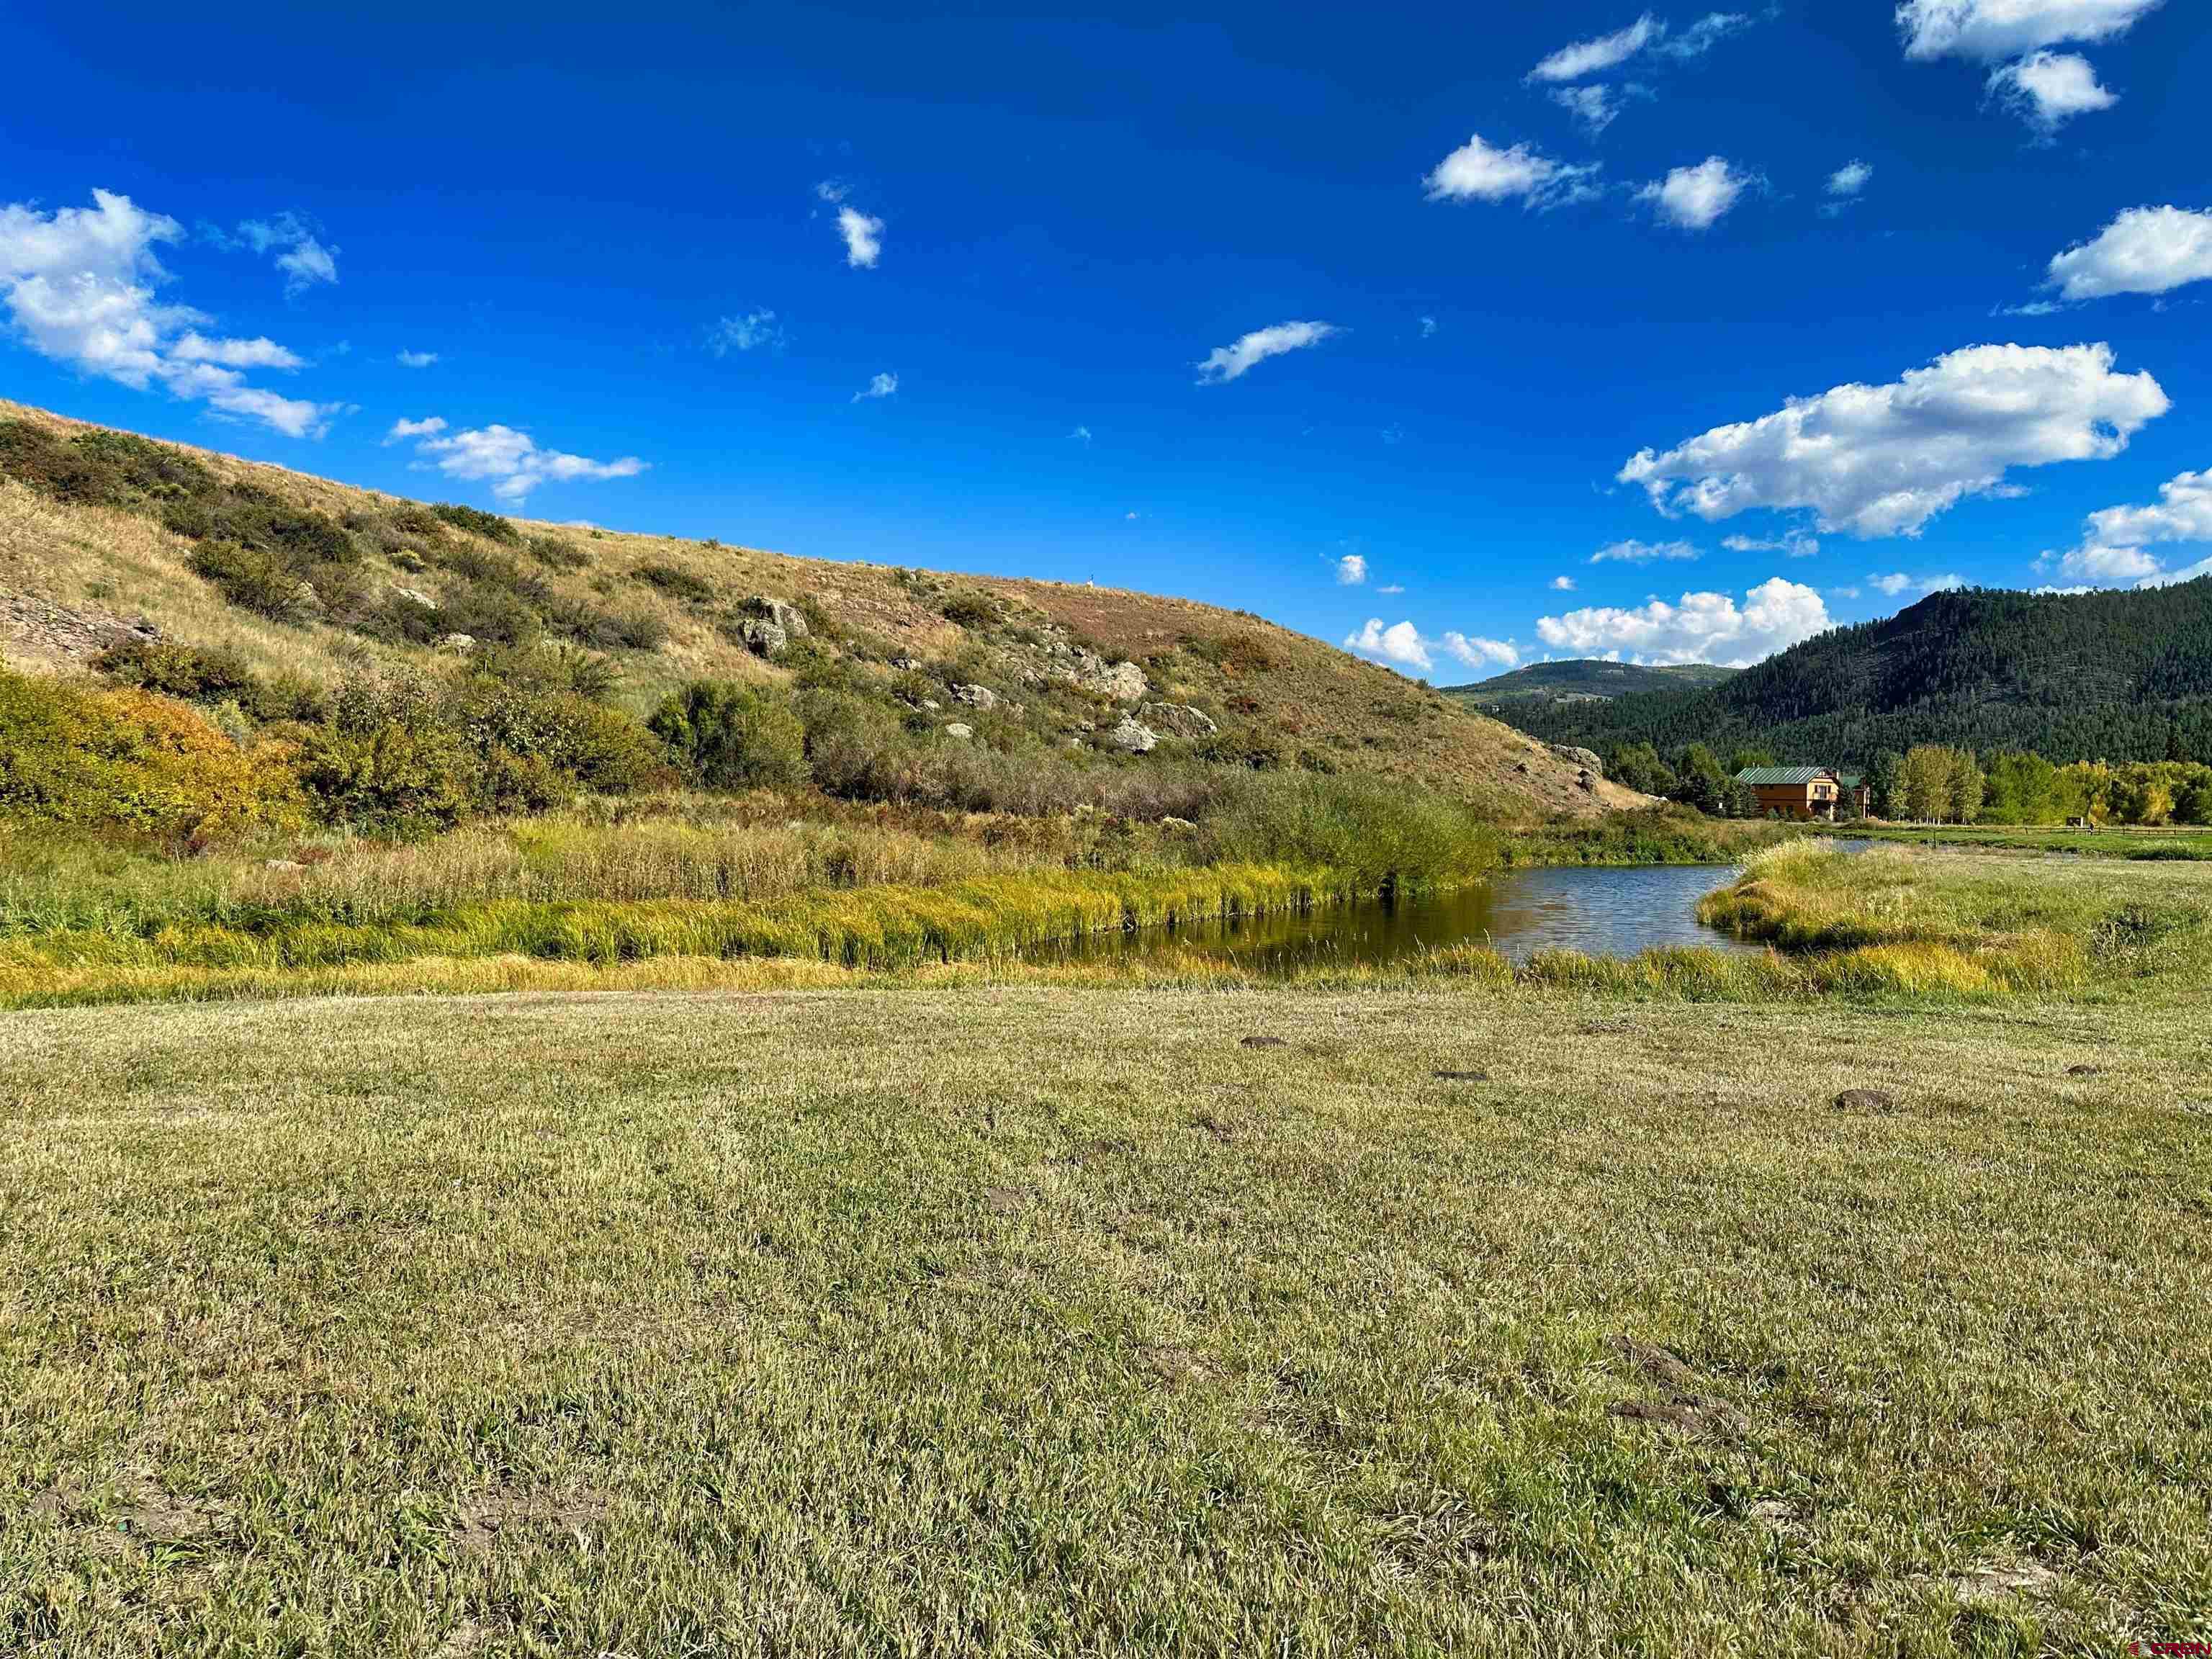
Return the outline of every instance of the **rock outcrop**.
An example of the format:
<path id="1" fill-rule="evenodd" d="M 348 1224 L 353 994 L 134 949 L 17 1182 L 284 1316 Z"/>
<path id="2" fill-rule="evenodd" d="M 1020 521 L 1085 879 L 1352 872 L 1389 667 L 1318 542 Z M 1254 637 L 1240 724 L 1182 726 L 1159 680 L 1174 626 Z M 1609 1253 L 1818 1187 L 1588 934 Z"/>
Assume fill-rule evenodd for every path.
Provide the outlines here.
<path id="1" fill-rule="evenodd" d="M 1131 753 L 1147 753 L 1156 747 L 1158 740 L 1158 733 L 1130 714 L 1125 714 L 1116 726 L 1106 734 L 1104 740 L 1112 746 Z"/>
<path id="2" fill-rule="evenodd" d="M 1185 739 L 1195 739 L 1214 735 L 1218 730 L 1216 721 L 1194 706 L 1155 702 L 1144 703 L 1135 711 L 1138 718 L 1158 732 Z"/>
<path id="3" fill-rule="evenodd" d="M 760 595 L 752 595 L 743 603 L 744 615 L 738 625 L 738 637 L 754 653 L 771 659 L 786 649 L 792 640 L 806 637 L 810 630 L 805 616 L 793 605 Z"/>

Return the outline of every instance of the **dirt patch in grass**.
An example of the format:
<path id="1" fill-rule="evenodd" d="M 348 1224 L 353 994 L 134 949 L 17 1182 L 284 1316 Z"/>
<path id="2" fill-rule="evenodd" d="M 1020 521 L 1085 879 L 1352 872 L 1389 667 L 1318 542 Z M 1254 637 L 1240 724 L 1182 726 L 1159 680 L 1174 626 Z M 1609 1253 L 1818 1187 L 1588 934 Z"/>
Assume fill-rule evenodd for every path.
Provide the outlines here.
<path id="1" fill-rule="evenodd" d="M 461 1504 L 452 1537 L 463 1554 L 481 1557 L 491 1555 L 496 1548 L 518 1549 L 552 1538 L 589 1533 L 605 1525 L 609 1506 L 605 1495 L 587 1491 L 548 1492 L 496 1486 L 478 1493 Z"/>

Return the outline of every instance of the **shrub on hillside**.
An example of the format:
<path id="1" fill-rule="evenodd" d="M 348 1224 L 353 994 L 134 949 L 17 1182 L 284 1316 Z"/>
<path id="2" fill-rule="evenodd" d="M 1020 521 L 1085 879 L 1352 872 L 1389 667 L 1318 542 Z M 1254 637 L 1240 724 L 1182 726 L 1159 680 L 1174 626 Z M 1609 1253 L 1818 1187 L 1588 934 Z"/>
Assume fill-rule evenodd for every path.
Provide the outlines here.
<path id="1" fill-rule="evenodd" d="M 678 765 L 696 781 L 709 788 L 737 790 L 756 787 L 800 789 L 811 779 L 805 750 L 806 730 L 787 698 L 778 694 L 728 682 L 697 681 L 667 696 L 647 721 L 648 729 L 659 738 Z"/>
<path id="2" fill-rule="evenodd" d="M 479 641 L 513 645 L 535 640 L 543 627 L 538 612 L 521 596 L 492 582 L 465 579 L 445 586 L 436 615 L 439 635 L 462 634 Z"/>
<path id="3" fill-rule="evenodd" d="M 199 647 L 173 641 L 131 639 L 110 647 L 94 659 L 92 667 L 115 682 L 186 701 L 220 701 L 226 698 L 243 699 L 254 689 L 257 680 L 240 653 L 227 647 Z"/>
<path id="4" fill-rule="evenodd" d="M 667 771 L 646 731 L 629 715 L 568 691 L 548 691 L 478 672 L 468 678 L 449 700 L 448 718 L 474 761 L 469 792 L 471 805 L 477 811 L 501 812 L 543 810 L 585 791 L 623 794 L 665 778 Z"/>
<path id="5" fill-rule="evenodd" d="M 0 817 L 149 834 L 176 845 L 200 846 L 289 823 L 298 817 L 299 798 L 286 764 L 289 751 L 275 743 L 242 748 L 228 738 L 199 710 L 137 689 L 98 689 L 0 672 Z"/>
<path id="6" fill-rule="evenodd" d="M 441 502 L 431 505 L 428 511 L 447 524 L 497 542 L 514 543 L 520 539 L 520 532 L 511 521 L 503 517 L 467 505 Z"/>
<path id="7" fill-rule="evenodd" d="M 844 691 L 816 689 L 800 693 L 797 708 L 804 728 L 805 757 L 816 784 L 827 793 L 857 799 L 900 800 L 917 798 L 908 785 L 907 760 L 911 743 L 890 713 L 879 704 Z"/>
<path id="8" fill-rule="evenodd" d="M 100 430 L 84 431 L 66 438 L 33 422 L 19 419 L 0 421 L 0 471 L 58 500 L 87 505 L 125 506 L 135 497 L 161 499 L 214 490 L 220 486 L 203 465 L 173 447 L 126 434 Z"/>
<path id="9" fill-rule="evenodd" d="M 583 568 L 592 562 L 588 552 L 560 538 L 548 534 L 531 536 L 526 544 L 526 550 L 534 558 L 553 568 L 572 570 Z"/>
<path id="10" fill-rule="evenodd" d="M 198 703 L 229 705 L 262 722 L 319 720 L 329 712 L 322 689 L 301 676 L 285 672 L 264 677 L 253 672 L 238 652 L 228 647 L 200 647 L 177 641 L 131 640 L 107 649 L 93 660 L 94 669 L 118 684 Z"/>
<path id="11" fill-rule="evenodd" d="M 209 541 L 194 549 L 187 562 L 193 571 L 210 581 L 229 604 L 276 622 L 301 621 L 318 603 L 313 588 L 291 570 L 279 555 L 228 541 Z"/>
<path id="12" fill-rule="evenodd" d="M 714 585 L 693 573 L 678 567 L 658 562 L 650 562 L 638 566 L 631 573 L 636 580 L 681 601 L 701 604 L 710 603 L 717 595 Z"/>
<path id="13" fill-rule="evenodd" d="M 1002 618 L 1005 610 L 1004 602 L 994 596 L 975 591 L 963 591 L 946 599 L 939 607 L 940 612 L 946 619 L 963 628 L 981 629 L 991 627 Z"/>

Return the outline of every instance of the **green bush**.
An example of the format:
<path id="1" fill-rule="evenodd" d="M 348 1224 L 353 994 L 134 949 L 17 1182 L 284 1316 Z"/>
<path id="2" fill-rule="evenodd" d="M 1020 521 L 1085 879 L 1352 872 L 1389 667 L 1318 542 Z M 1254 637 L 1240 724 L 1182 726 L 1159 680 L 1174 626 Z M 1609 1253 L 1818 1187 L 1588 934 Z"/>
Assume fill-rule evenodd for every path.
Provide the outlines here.
<path id="1" fill-rule="evenodd" d="M 337 692 L 329 720 L 302 734 L 296 765 L 298 775 L 322 819 L 392 835 L 420 835 L 453 825 L 470 804 L 471 757 L 457 733 L 441 720 L 432 693 L 421 681 L 404 677 L 360 676 L 349 680 Z"/>
<path id="2" fill-rule="evenodd" d="M 477 640 L 511 645 L 533 641 L 543 629 L 538 613 L 515 592 L 490 582 L 465 580 L 447 584 L 441 594 L 441 605 L 435 616 L 439 635 L 463 634 Z"/>
<path id="3" fill-rule="evenodd" d="M 534 558 L 553 568 L 572 570 L 582 568 L 591 562 L 591 554 L 560 538 L 546 534 L 530 537 L 526 548 Z"/>
<path id="4" fill-rule="evenodd" d="M 286 823 L 297 816 L 297 792 L 285 763 L 289 753 L 281 744 L 236 745 L 199 712 L 182 703 L 134 689 L 100 689 L 0 672 L 0 819 L 142 832 L 179 844 L 199 846 Z"/>
<path id="5" fill-rule="evenodd" d="M 636 610 L 616 613 L 605 619 L 611 635 L 611 643 L 641 651 L 656 650 L 665 644 L 670 635 L 669 626 L 661 617 L 650 611 Z"/>
<path id="6" fill-rule="evenodd" d="M 697 681 L 669 696 L 648 719 L 647 728 L 665 744 L 674 760 L 695 780 L 707 787 L 734 790 L 757 787 L 799 789 L 810 781 L 805 727 L 787 698 L 775 694 L 728 682 Z"/>
<path id="7" fill-rule="evenodd" d="M 905 763 L 910 742 L 890 713 L 879 704 L 842 691 L 821 690 L 802 692 L 797 703 L 804 731 L 805 757 L 815 783 L 826 793 L 851 799 L 895 800 L 913 799 Z"/>
<path id="8" fill-rule="evenodd" d="M 718 592 L 712 584 L 694 574 L 678 567 L 659 562 L 648 562 L 636 567 L 631 573 L 635 579 L 672 597 L 685 602 L 704 604 L 712 602 Z"/>
<path id="9" fill-rule="evenodd" d="M 211 582 L 230 604 L 280 623 L 302 620 L 317 602 L 313 587 L 291 569 L 280 555 L 228 541 L 209 541 L 194 549 L 187 562 L 191 569 Z"/>
<path id="10" fill-rule="evenodd" d="M 84 431 L 67 439 L 30 421 L 0 420 L 0 471 L 57 500 L 94 506 L 125 506 L 135 497 L 162 499 L 214 491 L 220 487 L 204 466 L 174 448 L 127 434 L 101 430 Z"/>
<path id="11" fill-rule="evenodd" d="M 478 811 L 507 812 L 544 810 L 586 791 L 623 794 L 657 780 L 665 770 L 646 732 L 632 717 L 569 691 L 546 691 L 479 673 L 466 679 L 452 699 L 448 715 L 463 744 L 475 757 L 470 802 Z"/>
<path id="12" fill-rule="evenodd" d="M 541 641 L 528 647 L 491 646 L 479 648 L 475 659 L 475 671 L 535 691 L 568 693 L 596 702 L 606 700 L 621 679 L 620 668 L 607 657 L 564 643 Z"/>
<path id="13" fill-rule="evenodd" d="M 988 628 L 998 623 L 1004 616 L 1005 604 L 994 596 L 972 591 L 965 591 L 953 595 L 940 605 L 940 612 L 945 618 L 964 628 Z"/>
<path id="14" fill-rule="evenodd" d="M 94 669 L 118 683 L 186 701 L 220 701 L 228 697 L 243 700 L 254 690 L 257 680 L 240 653 L 228 647 L 199 647 L 167 640 L 131 640 L 108 648 L 93 659 Z"/>
<path id="15" fill-rule="evenodd" d="M 428 511 L 447 524 L 497 542 L 515 543 L 520 539 L 520 532 L 512 522 L 503 517 L 462 504 L 441 503 L 432 504 Z"/>

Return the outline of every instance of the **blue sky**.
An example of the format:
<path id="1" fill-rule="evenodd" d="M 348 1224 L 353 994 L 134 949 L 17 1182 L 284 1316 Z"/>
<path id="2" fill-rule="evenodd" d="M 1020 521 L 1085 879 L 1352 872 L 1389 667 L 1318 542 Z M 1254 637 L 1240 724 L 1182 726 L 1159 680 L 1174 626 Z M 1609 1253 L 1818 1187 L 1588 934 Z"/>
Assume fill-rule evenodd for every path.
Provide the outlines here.
<path id="1" fill-rule="evenodd" d="M 1800 0 L 1742 13 L 1573 1 L 1547 7 L 1158 9 L 1076 22 L 974 5 L 925 18 L 849 7 L 567 9 L 61 6 L 15 8 L 0 168 L 0 392 L 25 401 L 392 491 L 836 557 L 1127 585 L 1247 608 L 1447 684 L 1553 654 L 1748 660 L 1828 624 L 1887 614 L 1936 582 L 2071 586 L 2169 580 L 2212 555 L 2212 27 L 2197 0 Z"/>

